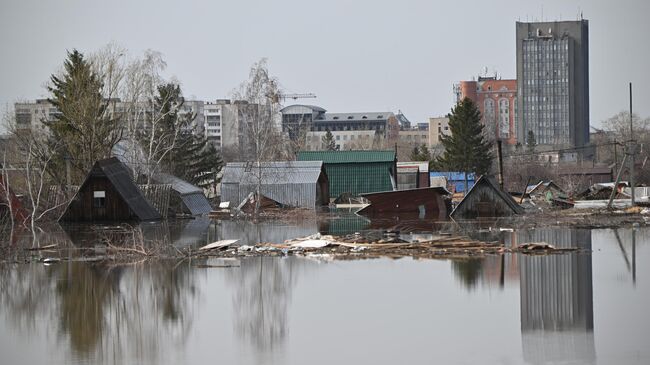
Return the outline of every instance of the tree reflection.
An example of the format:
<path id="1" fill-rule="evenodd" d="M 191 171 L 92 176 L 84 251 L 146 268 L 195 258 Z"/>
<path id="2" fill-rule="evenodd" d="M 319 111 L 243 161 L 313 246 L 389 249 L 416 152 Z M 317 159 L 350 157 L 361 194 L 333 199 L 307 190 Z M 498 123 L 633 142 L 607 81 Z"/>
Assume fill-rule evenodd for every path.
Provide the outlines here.
<path id="1" fill-rule="evenodd" d="M 20 331 L 37 331 L 41 325 L 67 339 L 74 357 L 89 360 L 121 363 L 128 357 L 155 362 L 157 356 L 176 345 L 183 346 L 192 327 L 193 308 L 199 294 L 190 265 L 171 262 L 140 263 L 131 265 L 115 265 L 108 262 L 97 263 L 67 262 L 47 267 L 41 264 L 0 266 L 0 312 L 10 319 L 10 323 Z"/>
<path id="2" fill-rule="evenodd" d="M 288 314 L 293 288 L 296 282 L 296 272 L 305 267 L 306 261 L 293 258 L 280 259 L 271 257 L 259 257 L 242 260 L 240 269 L 226 272 L 229 282 L 236 286 L 233 299 L 235 333 L 243 339 L 249 342 L 259 351 L 265 351 L 270 350 L 283 343 L 288 333 Z"/>
<path id="3" fill-rule="evenodd" d="M 470 258 L 468 259 L 452 260 L 452 267 L 455 274 L 460 280 L 463 285 L 469 289 L 474 288 L 480 280 L 483 270 L 483 258 Z"/>

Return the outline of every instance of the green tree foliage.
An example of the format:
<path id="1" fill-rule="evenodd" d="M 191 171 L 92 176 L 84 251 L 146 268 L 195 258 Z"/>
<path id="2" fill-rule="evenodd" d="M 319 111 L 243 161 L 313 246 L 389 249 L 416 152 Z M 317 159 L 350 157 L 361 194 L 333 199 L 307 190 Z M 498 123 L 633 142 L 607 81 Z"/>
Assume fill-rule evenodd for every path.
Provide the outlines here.
<path id="1" fill-rule="evenodd" d="M 535 136 L 533 131 L 529 130 L 527 134 L 526 143 L 527 152 L 531 152 L 530 153 L 534 152 L 537 145 Z"/>
<path id="2" fill-rule="evenodd" d="M 52 86 L 47 87 L 52 96 L 49 100 L 59 112 L 51 122 L 46 123 L 51 132 L 51 138 L 52 144 L 62 145 L 62 150 L 52 151 L 57 154 L 54 166 L 62 166 L 64 156 L 70 156 L 73 167 L 77 170 L 76 177 L 79 178 L 88 172 L 96 160 L 110 157 L 112 148 L 122 137 L 122 130 L 118 119 L 113 117 L 110 112 L 111 101 L 106 99 L 102 95 L 102 90 L 104 86 L 102 78 L 92 70 L 92 66 L 79 51 L 75 50 L 68 53 L 64 66 L 64 71 L 62 76 L 51 75 Z"/>
<path id="3" fill-rule="evenodd" d="M 484 126 L 480 123 L 481 115 L 475 103 L 467 98 L 465 98 L 453 108 L 449 118 L 449 127 L 452 135 L 441 137 L 441 142 L 445 149 L 442 155 L 436 159 L 435 168 L 445 171 L 456 171 L 481 175 L 488 172 L 492 163 L 493 157 L 491 150 L 493 145 L 485 139 L 483 133 Z"/>
<path id="4" fill-rule="evenodd" d="M 191 123 L 195 117 L 195 113 L 181 113 L 185 101 L 179 85 L 171 83 L 167 83 L 159 86 L 153 105 L 153 120 L 158 120 L 144 130 L 140 137 L 143 148 L 151 154 L 150 162 L 157 162 L 157 168 L 168 172 L 193 184 L 204 188 L 213 187 L 218 183 L 217 175 L 223 166 L 223 162 L 220 154 L 208 140 L 202 136 L 193 133 Z"/>
<path id="5" fill-rule="evenodd" d="M 202 188 L 215 188 L 219 181 L 218 175 L 224 164 L 220 154 L 213 145 L 205 137 L 187 132 L 181 135 L 180 142 L 174 154 L 175 158 L 173 164 L 170 168 L 174 175 Z"/>
<path id="6" fill-rule="evenodd" d="M 322 137 L 322 143 L 327 151 L 334 151 L 338 148 L 336 148 L 336 143 L 334 137 L 329 128 L 328 129 L 327 127 L 325 136 Z"/>
<path id="7" fill-rule="evenodd" d="M 413 161 L 430 161 L 431 159 L 431 155 L 430 151 L 426 145 L 424 144 L 423 144 L 417 147 L 414 147 L 410 155 L 410 159 Z"/>

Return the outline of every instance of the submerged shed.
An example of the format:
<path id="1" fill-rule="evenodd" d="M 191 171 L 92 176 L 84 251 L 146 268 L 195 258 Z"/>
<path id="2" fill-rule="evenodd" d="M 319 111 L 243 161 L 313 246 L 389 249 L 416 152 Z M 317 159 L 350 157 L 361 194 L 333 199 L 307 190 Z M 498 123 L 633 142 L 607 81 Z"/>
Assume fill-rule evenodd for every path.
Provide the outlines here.
<path id="1" fill-rule="evenodd" d="M 424 188 L 430 186 L 429 165 L 427 161 L 422 162 L 420 161 L 414 161 L 410 162 L 397 162 L 397 186 L 398 190 L 405 190 L 417 188 Z"/>
<path id="2" fill-rule="evenodd" d="M 134 220 L 148 221 L 161 219 L 161 215 L 144 197 L 140 190 L 133 181 L 128 168 L 115 157 L 96 162 L 77 192 L 73 200 L 69 203 L 61 220 L 66 221 L 121 221 Z"/>
<path id="3" fill-rule="evenodd" d="M 448 215 L 447 199 L 446 198 L 450 193 L 443 187 L 433 187 L 429 188 L 423 188 L 364 194 L 362 196 L 370 201 L 369 205 L 358 211 L 358 213 L 369 216 L 411 215 L 422 219 L 427 218 L 434 218 L 440 220 L 446 219 Z"/>
<path id="4" fill-rule="evenodd" d="M 283 205 L 293 207 L 313 208 L 329 204 L 329 193 L 328 178 L 321 161 L 284 161 L 280 162 L 262 162 L 259 166 L 255 163 L 229 163 L 224 167 L 221 183 L 221 202 L 230 202 L 230 206 L 237 206 L 253 192 L 255 192 L 257 185 L 261 183 L 260 190 L 261 194 Z"/>
<path id="5" fill-rule="evenodd" d="M 188 213 L 192 215 L 201 215 L 206 214 L 212 211 L 212 208 L 202 189 L 184 180 L 172 175 L 164 173 L 159 173 L 154 176 L 154 180 L 161 184 L 170 184 L 173 194 L 170 204 L 170 209 L 174 210 L 177 213 Z"/>
<path id="6" fill-rule="evenodd" d="M 298 161 L 322 161 L 329 180 L 329 194 L 331 198 L 336 198 L 343 193 L 350 193 L 356 196 L 366 193 L 382 192 L 396 190 L 396 166 L 397 160 L 395 150 L 377 150 L 375 151 L 300 151 L 298 155 Z"/>
<path id="7" fill-rule="evenodd" d="M 475 183 L 455 209 L 451 212 L 451 217 L 455 219 L 470 219 L 490 217 L 497 217 L 510 216 L 523 213 L 523 208 L 515 202 L 511 195 L 501 190 L 497 182 L 493 179 L 486 176 L 481 176 Z"/>

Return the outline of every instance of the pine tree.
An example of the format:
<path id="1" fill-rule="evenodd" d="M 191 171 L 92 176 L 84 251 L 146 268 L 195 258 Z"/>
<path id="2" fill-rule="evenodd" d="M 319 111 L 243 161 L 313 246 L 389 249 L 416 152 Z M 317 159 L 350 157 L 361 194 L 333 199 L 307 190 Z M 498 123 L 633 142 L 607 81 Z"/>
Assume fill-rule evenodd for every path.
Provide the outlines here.
<path id="1" fill-rule="evenodd" d="M 431 159 L 431 154 L 428 148 L 425 144 L 420 145 L 416 147 L 415 146 L 411 153 L 410 158 L 413 161 L 430 161 Z"/>
<path id="2" fill-rule="evenodd" d="M 474 173 L 479 175 L 486 174 L 489 170 L 492 163 L 493 156 L 491 151 L 492 147 L 491 143 L 485 139 L 483 132 L 484 126 L 480 123 L 481 115 L 475 103 L 468 98 L 464 98 L 453 108 L 449 118 L 449 127 L 452 135 L 441 137 L 441 142 L 445 149 L 444 153 L 436 159 L 436 168 L 446 171 L 458 171 L 468 173 Z"/>
<path id="3" fill-rule="evenodd" d="M 329 151 L 335 151 L 336 149 L 336 143 L 334 139 L 334 137 L 329 128 L 328 129 L 327 127 L 325 136 L 322 137 L 322 145 L 323 143 L 325 149 Z"/>
<path id="4" fill-rule="evenodd" d="M 103 79 L 93 71 L 91 63 L 87 61 L 80 52 L 74 50 L 68 53 L 64 66 L 64 74 L 60 77 L 52 75 L 51 80 L 52 86 L 47 87 L 52 96 L 48 100 L 58 111 L 54 120 L 46 123 L 51 133 L 51 145 L 62 145 L 64 150 L 59 157 L 55 155 L 56 165 L 62 164 L 63 156 L 67 154 L 71 159 L 72 165 L 77 171 L 77 177 L 85 175 L 97 160 L 109 157 L 112 149 L 122 137 L 122 130 L 117 119 L 111 116 L 108 109 L 110 101 L 104 98 L 102 94 L 103 86 Z"/>
<path id="5" fill-rule="evenodd" d="M 531 130 L 529 130 L 527 134 L 526 144 L 527 150 L 527 152 L 531 153 L 535 151 L 536 145 L 537 145 L 535 136 L 533 131 Z"/>
<path id="6" fill-rule="evenodd" d="M 218 174 L 221 170 L 223 166 L 223 161 L 220 154 L 213 145 L 206 139 L 201 136 L 187 132 L 182 134 L 180 143 L 174 154 L 175 158 L 170 169 L 177 176 L 193 184 L 203 188 L 214 188 L 219 181 Z"/>

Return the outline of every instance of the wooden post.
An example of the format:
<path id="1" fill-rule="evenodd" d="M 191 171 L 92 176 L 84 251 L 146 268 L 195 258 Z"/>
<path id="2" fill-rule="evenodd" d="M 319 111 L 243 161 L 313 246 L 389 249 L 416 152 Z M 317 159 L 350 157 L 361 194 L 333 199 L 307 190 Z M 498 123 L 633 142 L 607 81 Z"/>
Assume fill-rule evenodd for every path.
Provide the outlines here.
<path id="1" fill-rule="evenodd" d="M 497 140 L 497 149 L 498 169 L 498 176 L 500 188 L 503 190 L 504 188 L 503 168 L 502 147 L 502 142 L 499 138 L 499 140 Z"/>

